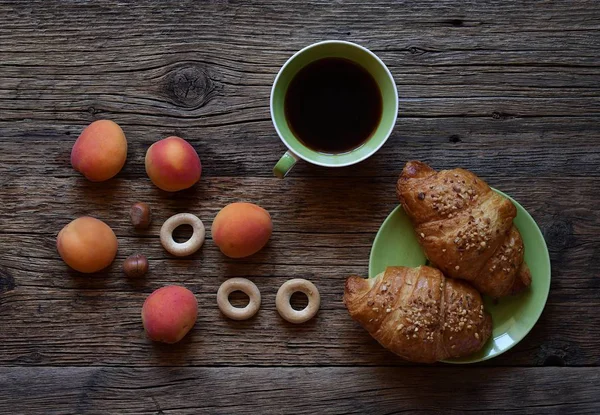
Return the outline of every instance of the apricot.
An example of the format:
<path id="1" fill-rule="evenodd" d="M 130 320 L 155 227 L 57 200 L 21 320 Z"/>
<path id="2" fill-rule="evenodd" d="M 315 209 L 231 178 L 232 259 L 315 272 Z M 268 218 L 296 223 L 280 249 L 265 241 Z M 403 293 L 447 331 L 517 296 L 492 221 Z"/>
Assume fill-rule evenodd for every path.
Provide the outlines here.
<path id="1" fill-rule="evenodd" d="M 222 253 L 231 258 L 240 258 L 249 256 L 259 251 L 267 244 L 272 232 L 272 222 L 269 213 L 264 209 L 252 203 L 247 203 L 240 202 L 227 205 L 218 213 L 213 222 L 211 232 L 214 243 L 219 247 Z"/>
<path id="2" fill-rule="evenodd" d="M 171 136 L 152 144 L 147 151 L 145 159 L 145 166 L 147 174 L 152 182 L 158 187 L 163 190 L 172 192 L 182 190 L 191 187 L 200 179 L 202 168 L 200 159 L 194 148 L 186 141 L 179 137 Z"/>
<path id="3" fill-rule="evenodd" d="M 172 285 L 163 287 L 153 292 L 144 302 L 141 315 L 144 328 L 150 340 L 173 344 L 179 342 L 189 331 L 194 325 L 196 321 L 198 312 L 198 303 L 193 293 L 189 290 L 180 286 Z"/>
<path id="4" fill-rule="evenodd" d="M 92 217 L 85 216 L 76 219 L 65 226 L 59 233 L 57 237 L 57 249 L 61 257 L 66 264 L 76 270 L 85 273 L 93 273 L 102 270 L 112 263 L 116 255 L 118 247 L 118 241 L 113 231 L 107 224 L 102 221 Z"/>
<path id="5" fill-rule="evenodd" d="M 88 179 L 95 182 L 104 181 L 113 177 L 121 170 L 125 163 L 127 155 L 127 142 L 123 131 L 118 124 L 109 120 L 99 120 L 92 123 L 84 129 L 76 141 L 72 149 L 71 156 L 71 163 L 74 169 L 82 174 Z"/>

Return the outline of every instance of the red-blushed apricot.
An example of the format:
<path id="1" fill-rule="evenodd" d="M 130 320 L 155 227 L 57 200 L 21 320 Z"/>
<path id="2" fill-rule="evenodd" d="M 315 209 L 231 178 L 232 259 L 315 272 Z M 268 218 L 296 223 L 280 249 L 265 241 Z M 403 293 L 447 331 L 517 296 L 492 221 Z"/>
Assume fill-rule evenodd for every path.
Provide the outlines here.
<path id="1" fill-rule="evenodd" d="M 163 287 L 155 291 L 145 300 L 142 310 L 142 322 L 148 337 L 152 340 L 171 344 L 180 341 L 189 331 L 194 325 L 196 321 L 198 312 L 198 303 L 193 293 L 189 290 L 180 286 L 172 285 Z"/>
<path id="2" fill-rule="evenodd" d="M 147 174 L 153 183 L 162 190 L 173 192 L 185 189 L 194 185 L 201 177 L 202 168 L 200 159 L 194 148 L 186 141 L 180 137 L 170 136 L 151 145 L 146 154 L 145 161 L 145 166 Z"/>
<path id="3" fill-rule="evenodd" d="M 88 216 L 84 216 L 76 219 L 65 226 L 59 233 L 57 237 L 57 249 L 61 257 L 66 264 L 76 270 L 85 273 L 93 273 L 102 270 L 112 263 L 116 255 L 118 247 L 118 242 L 116 236 L 111 228 L 107 224 L 100 220 Z"/>
<path id="4" fill-rule="evenodd" d="M 82 174 L 91 181 L 97 182 L 107 180 L 113 177 L 121 170 L 125 163 L 127 156 L 127 142 L 123 131 L 118 124 L 109 120 L 98 120 L 86 127 L 76 141 L 72 149 L 71 156 L 71 163 L 74 169 Z"/>
<path id="5" fill-rule="evenodd" d="M 218 213 L 213 222 L 211 232 L 214 243 L 219 247 L 222 253 L 231 258 L 240 258 L 252 255 L 260 250 L 267 244 L 272 232 L 272 222 L 269 213 L 264 209 L 252 203 L 237 202 L 227 205 Z"/>

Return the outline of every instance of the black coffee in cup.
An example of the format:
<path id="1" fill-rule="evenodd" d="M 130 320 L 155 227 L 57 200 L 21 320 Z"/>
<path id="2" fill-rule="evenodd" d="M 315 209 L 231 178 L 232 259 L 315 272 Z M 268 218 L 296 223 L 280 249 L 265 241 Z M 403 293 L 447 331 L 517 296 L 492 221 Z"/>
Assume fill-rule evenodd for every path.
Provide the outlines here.
<path id="1" fill-rule="evenodd" d="M 366 142 L 376 130 L 382 117 L 382 95 L 377 83 L 371 74 L 360 65 L 348 59 L 331 57 L 320 59 L 309 64 L 300 70 L 291 81 L 285 96 L 284 109 L 288 125 L 295 136 L 306 146 L 316 151 L 335 154 L 351 151 Z"/>

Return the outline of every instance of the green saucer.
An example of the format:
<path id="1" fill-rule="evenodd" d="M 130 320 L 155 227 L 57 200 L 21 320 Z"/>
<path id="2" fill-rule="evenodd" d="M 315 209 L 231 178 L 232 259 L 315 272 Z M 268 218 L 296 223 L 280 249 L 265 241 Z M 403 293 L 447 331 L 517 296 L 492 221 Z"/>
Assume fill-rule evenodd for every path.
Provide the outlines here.
<path id="1" fill-rule="evenodd" d="M 491 299 L 484 296 L 485 309 L 491 314 L 493 322 L 493 332 L 491 338 L 479 352 L 465 358 L 448 360 L 444 362 L 460 364 L 480 362 L 497 356 L 510 349 L 525 337 L 533 327 L 541 315 L 549 293 L 551 274 L 549 254 L 543 235 L 531 215 L 518 203 L 506 194 L 494 189 L 495 191 L 511 200 L 517 208 L 517 214 L 514 223 L 519 230 L 523 239 L 525 248 L 525 260 L 530 269 L 532 277 L 532 286 L 520 295 L 502 298 L 495 302 Z M 426 264 L 426 258 L 417 240 L 411 223 L 401 206 L 397 206 L 382 224 L 375 238 L 371 252 L 369 264 L 369 277 L 373 277 L 385 270 L 386 266 L 405 266 L 414 267 Z"/>

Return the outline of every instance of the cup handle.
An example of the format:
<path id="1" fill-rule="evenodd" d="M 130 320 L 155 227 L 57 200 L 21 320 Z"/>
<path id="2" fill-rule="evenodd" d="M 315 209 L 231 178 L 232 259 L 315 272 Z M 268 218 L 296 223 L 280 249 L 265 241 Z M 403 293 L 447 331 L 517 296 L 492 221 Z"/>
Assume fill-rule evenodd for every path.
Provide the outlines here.
<path id="1" fill-rule="evenodd" d="M 280 159 L 276 164 L 273 170 L 274 175 L 279 178 L 282 179 L 289 173 L 298 160 L 297 156 L 290 152 L 291 151 L 287 151 Z"/>

